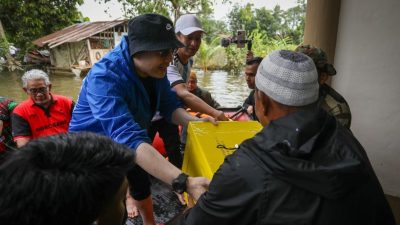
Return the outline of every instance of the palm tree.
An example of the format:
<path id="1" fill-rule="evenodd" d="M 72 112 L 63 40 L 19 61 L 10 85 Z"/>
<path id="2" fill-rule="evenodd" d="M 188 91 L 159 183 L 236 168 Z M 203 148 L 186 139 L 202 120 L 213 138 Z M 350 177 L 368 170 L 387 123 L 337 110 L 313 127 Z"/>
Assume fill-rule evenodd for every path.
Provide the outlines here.
<path id="1" fill-rule="evenodd" d="M 212 64 L 213 58 L 215 54 L 221 47 L 219 44 L 220 41 L 218 37 L 213 40 L 212 40 L 210 44 L 207 44 L 204 40 L 202 43 L 196 55 L 196 64 L 200 65 L 200 67 L 204 72 L 205 74 L 208 70 L 208 67 Z"/>
<path id="2" fill-rule="evenodd" d="M 253 50 L 254 55 L 263 57 L 275 50 L 280 50 L 284 49 L 289 50 L 293 50 L 297 47 L 294 45 L 292 40 L 288 37 L 282 37 L 278 35 L 274 38 L 268 37 L 268 35 L 263 30 L 262 32 L 259 28 L 255 29 L 251 32 L 250 37 L 253 41 L 253 47 L 252 52 Z"/>

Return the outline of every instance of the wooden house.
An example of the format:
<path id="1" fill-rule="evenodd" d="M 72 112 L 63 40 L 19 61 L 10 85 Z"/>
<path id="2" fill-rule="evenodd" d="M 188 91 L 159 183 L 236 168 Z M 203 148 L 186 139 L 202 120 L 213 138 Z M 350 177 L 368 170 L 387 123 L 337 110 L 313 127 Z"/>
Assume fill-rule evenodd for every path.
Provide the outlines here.
<path id="1" fill-rule="evenodd" d="M 50 73 L 63 74 L 74 74 L 78 76 L 85 75 L 92 66 L 95 63 L 121 41 L 122 36 L 127 34 L 127 26 L 128 20 L 116 20 L 112 21 L 85 22 L 72 25 L 61 30 L 45 36 L 32 42 L 37 46 L 47 48 L 50 50 L 50 60 L 51 66 L 49 67 Z"/>

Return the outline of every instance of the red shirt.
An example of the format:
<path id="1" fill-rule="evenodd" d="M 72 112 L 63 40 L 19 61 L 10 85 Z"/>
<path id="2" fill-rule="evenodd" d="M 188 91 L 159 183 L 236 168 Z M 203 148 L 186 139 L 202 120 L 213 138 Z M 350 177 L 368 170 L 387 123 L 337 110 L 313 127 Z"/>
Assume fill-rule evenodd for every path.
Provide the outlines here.
<path id="1" fill-rule="evenodd" d="M 34 101 L 30 98 L 17 106 L 12 113 L 12 129 L 14 140 L 21 138 L 28 138 L 32 139 L 40 137 L 52 135 L 60 133 L 64 133 L 68 131 L 69 123 L 71 119 L 72 112 L 74 104 L 72 100 L 66 97 L 58 95 L 51 95 L 52 99 L 48 109 L 34 103 Z"/>

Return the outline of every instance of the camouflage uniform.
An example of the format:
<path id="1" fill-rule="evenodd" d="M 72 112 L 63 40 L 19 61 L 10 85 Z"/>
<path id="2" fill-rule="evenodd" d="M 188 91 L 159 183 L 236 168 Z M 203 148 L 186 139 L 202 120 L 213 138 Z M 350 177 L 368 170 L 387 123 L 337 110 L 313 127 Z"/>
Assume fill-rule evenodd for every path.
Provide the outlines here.
<path id="1" fill-rule="evenodd" d="M 9 99 L 2 97 L 0 97 L 0 119 L 3 123 L 3 129 L 0 136 L 0 157 L 2 156 L 2 152 L 3 152 L 7 149 L 7 145 L 9 147 L 13 147 L 16 145 L 15 144 L 12 139 L 11 127 L 10 122 L 10 115 L 13 109 L 16 107 L 17 103 Z"/>
<path id="2" fill-rule="evenodd" d="M 334 90 L 333 88 L 326 84 L 321 84 L 319 93 L 320 97 L 318 101 L 318 104 L 329 113 L 335 117 L 339 123 L 348 128 L 350 128 L 351 122 L 351 113 L 350 108 L 344 97 Z M 296 52 L 300 52 L 305 54 L 312 58 L 316 66 L 319 75 L 322 73 L 326 73 L 327 75 L 332 76 L 336 74 L 336 71 L 332 64 L 328 64 L 326 53 L 320 48 L 315 47 L 308 45 L 301 45 L 296 48 Z"/>

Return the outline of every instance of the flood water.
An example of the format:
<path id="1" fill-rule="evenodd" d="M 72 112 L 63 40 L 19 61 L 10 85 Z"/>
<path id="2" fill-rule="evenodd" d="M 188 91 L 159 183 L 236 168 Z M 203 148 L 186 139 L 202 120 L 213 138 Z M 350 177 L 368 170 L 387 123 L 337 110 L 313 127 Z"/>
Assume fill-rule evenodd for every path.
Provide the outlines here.
<path id="1" fill-rule="evenodd" d="M 236 107 L 242 104 L 244 100 L 248 95 L 250 91 L 248 88 L 243 74 L 237 75 L 230 74 L 225 71 L 212 71 L 205 74 L 201 71 L 196 71 L 198 79 L 198 85 L 210 91 L 215 100 L 220 103 L 221 106 L 226 107 Z M 11 72 L 4 70 L 0 72 L 0 96 L 8 97 L 18 102 L 25 100 L 28 96 L 22 91 L 21 76 L 23 75 L 23 71 L 17 71 Z M 50 79 L 52 83 L 52 93 L 58 94 L 70 97 L 76 101 L 82 82 L 82 78 L 73 76 L 57 75 L 51 75 Z"/>

